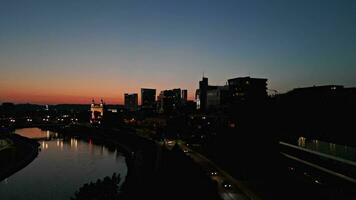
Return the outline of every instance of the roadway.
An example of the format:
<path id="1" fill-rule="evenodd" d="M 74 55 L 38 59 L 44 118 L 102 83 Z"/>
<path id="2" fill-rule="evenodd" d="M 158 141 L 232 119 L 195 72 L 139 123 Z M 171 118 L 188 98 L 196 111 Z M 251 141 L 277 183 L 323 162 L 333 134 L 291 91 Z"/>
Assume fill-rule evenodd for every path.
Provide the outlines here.
<path id="1" fill-rule="evenodd" d="M 216 164 L 204 156 L 197 152 L 191 149 L 184 144 L 178 143 L 180 147 L 186 154 L 192 158 L 194 162 L 201 166 L 210 176 L 212 180 L 216 181 L 218 186 L 218 192 L 222 199 L 227 200 L 259 200 L 260 198 L 250 190 L 242 183 L 234 178 L 225 171 L 217 166 Z M 223 184 L 231 185 L 231 187 L 224 187 Z"/>

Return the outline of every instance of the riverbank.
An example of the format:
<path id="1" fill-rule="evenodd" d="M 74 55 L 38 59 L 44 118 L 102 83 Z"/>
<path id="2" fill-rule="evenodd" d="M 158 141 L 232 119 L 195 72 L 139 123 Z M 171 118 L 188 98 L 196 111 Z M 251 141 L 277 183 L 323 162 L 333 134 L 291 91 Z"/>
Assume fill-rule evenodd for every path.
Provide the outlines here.
<path id="1" fill-rule="evenodd" d="M 118 130 L 80 126 L 68 126 L 66 127 L 40 127 L 42 128 L 56 132 L 65 136 L 74 137 L 91 140 L 98 144 L 104 144 L 107 146 L 112 146 L 116 148 L 124 154 L 127 167 L 127 175 L 121 188 L 120 199 L 132 199 L 132 197 L 138 188 L 143 187 L 144 180 L 152 179 L 156 166 L 156 162 L 151 162 L 157 160 L 156 156 L 157 147 L 155 143 L 141 137 L 137 136 L 134 132 L 126 130 Z"/>
<path id="2" fill-rule="evenodd" d="M 170 150 L 150 139 L 139 136 L 133 131 L 127 130 L 109 129 L 80 126 L 70 126 L 72 127 L 59 128 L 56 130 L 52 130 L 65 135 L 92 139 L 98 142 L 102 142 L 108 145 L 115 145 L 124 152 L 128 169 L 126 179 L 121 189 L 120 199 L 141 199 L 145 198 L 154 199 L 182 199 L 203 199 L 212 200 L 220 199 L 216 189 L 216 184 L 206 175 L 205 171 L 198 166 L 177 147 Z"/>
<path id="3" fill-rule="evenodd" d="M 0 151 L 0 163 L 2 163 L 0 167 L 0 181 L 1 181 L 15 173 L 25 167 L 30 163 L 37 157 L 39 144 L 37 141 L 20 136 L 16 134 L 8 134 L 0 136 L 2 137 L 0 138 L 8 140 L 12 142 L 12 145 Z"/>

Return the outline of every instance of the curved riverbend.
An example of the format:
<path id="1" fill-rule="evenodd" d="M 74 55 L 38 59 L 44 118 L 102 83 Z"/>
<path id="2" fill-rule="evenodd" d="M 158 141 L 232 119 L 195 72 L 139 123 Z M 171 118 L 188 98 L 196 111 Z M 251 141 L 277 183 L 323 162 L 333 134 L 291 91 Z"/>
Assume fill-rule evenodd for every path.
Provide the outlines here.
<path id="1" fill-rule="evenodd" d="M 115 148 L 109 148 L 105 146 L 98 145 L 92 140 L 81 140 L 74 137 L 63 137 L 57 133 L 49 131 L 43 131 L 37 128 L 17 129 L 15 132 L 23 136 L 39 139 L 41 150 L 34 161 L 24 168 L 6 179 L 0 183 L 0 189 L 1 199 L 37 200 L 48 199 L 70 199 L 74 194 L 82 185 L 91 181 L 95 181 L 106 176 L 111 176 L 113 173 L 120 174 L 124 183 L 127 172 L 127 167 L 124 155 Z"/>

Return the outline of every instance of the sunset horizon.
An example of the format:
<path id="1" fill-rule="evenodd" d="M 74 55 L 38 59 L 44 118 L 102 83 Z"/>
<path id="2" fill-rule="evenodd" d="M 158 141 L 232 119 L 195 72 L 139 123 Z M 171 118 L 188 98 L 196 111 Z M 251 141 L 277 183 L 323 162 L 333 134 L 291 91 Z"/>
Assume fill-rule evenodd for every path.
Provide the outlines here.
<path id="1" fill-rule="evenodd" d="M 241 200 L 284 199 L 293 200 L 326 199 L 348 200 L 356 198 L 356 139 L 355 135 L 356 89 L 356 0 L 130 0 L 1 0 L 0 8 L 0 200 L 139 200 L 144 199 L 167 200 Z"/>
<path id="2" fill-rule="evenodd" d="M 89 103 L 92 98 L 103 99 L 109 103 L 122 104 L 124 93 L 140 93 L 140 88 L 156 88 L 158 93 L 166 89 L 180 88 L 188 90 L 188 99 L 194 100 L 198 82 L 205 73 L 212 85 L 225 85 L 227 79 L 237 77 L 259 77 L 268 79 L 268 89 L 283 93 L 298 87 L 306 87 L 316 85 L 343 85 L 347 87 L 355 87 L 356 64 L 354 47 L 356 43 L 355 14 L 352 9 L 354 5 L 353 1 L 321 3 L 317 1 L 307 1 L 290 3 L 281 1 L 264 2 L 256 0 L 256 4 L 242 1 L 227 1 L 222 4 L 216 1 L 209 2 L 195 1 L 190 3 L 159 1 L 155 4 L 144 2 L 110 1 L 102 4 L 92 1 L 68 1 L 64 3 L 52 1 L 19 3 L 8 1 L 4 2 L 0 8 L 0 25 L 2 30 L 0 36 L 0 102 L 55 104 L 64 103 Z"/>

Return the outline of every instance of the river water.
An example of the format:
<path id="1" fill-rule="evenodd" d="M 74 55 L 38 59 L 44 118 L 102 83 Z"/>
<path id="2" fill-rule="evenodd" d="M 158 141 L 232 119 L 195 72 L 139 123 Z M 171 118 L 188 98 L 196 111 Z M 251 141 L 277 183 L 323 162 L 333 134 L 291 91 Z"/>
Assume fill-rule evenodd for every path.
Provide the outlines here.
<path id="1" fill-rule="evenodd" d="M 14 131 L 18 134 L 26 137 L 35 138 L 39 140 L 41 150 L 38 155 L 29 165 L 6 179 L 0 183 L 0 200 L 50 200 L 70 199 L 74 194 L 82 185 L 91 181 L 95 182 L 98 178 L 102 179 L 106 176 L 111 176 L 114 172 L 121 175 L 123 181 L 127 173 L 127 168 L 124 155 L 115 148 L 96 144 L 92 139 L 82 140 L 75 138 L 65 138 L 54 132 L 48 131 L 43 131 L 37 128 L 26 128 Z"/>

